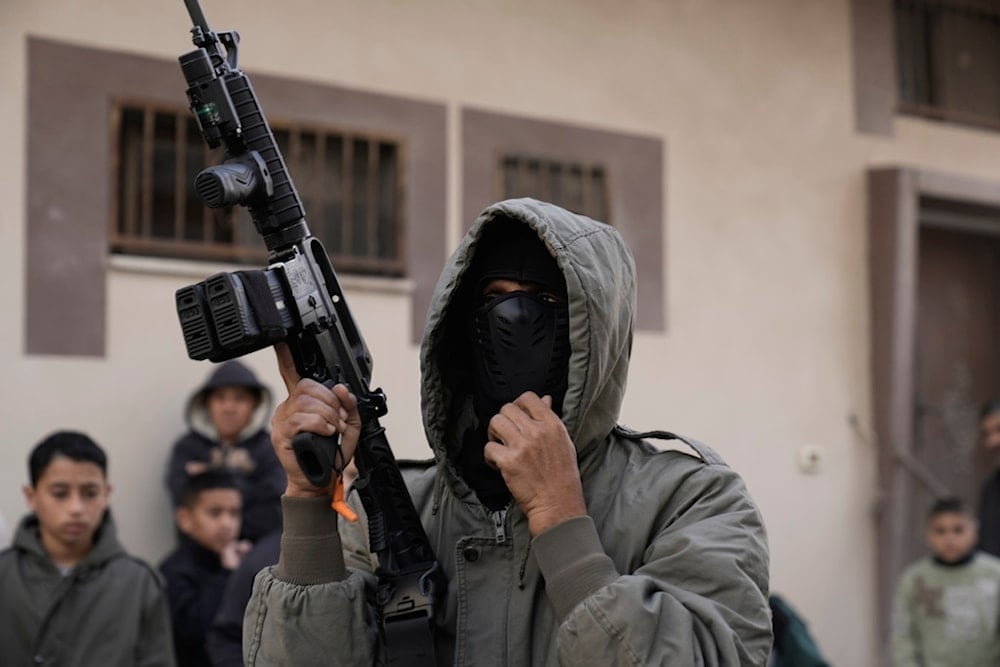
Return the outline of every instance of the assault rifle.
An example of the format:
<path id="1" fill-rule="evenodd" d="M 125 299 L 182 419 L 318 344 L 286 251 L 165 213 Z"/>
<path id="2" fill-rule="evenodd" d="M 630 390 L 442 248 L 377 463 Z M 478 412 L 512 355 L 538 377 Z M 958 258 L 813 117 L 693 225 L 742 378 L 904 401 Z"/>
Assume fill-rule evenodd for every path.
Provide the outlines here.
<path id="1" fill-rule="evenodd" d="M 267 268 L 218 274 L 176 291 L 176 306 L 189 358 L 216 362 L 231 359 L 283 342 L 288 343 L 299 374 L 330 387 L 343 382 L 357 398 L 362 427 L 355 458 L 358 474 L 354 485 L 368 516 L 371 551 L 379 557 L 377 603 L 381 613 L 381 634 L 392 665 L 433 664 L 434 608 L 446 584 L 378 418 L 388 412 L 384 392 L 370 388 L 372 358 L 352 316 L 333 267 L 320 240 L 310 234 L 302 204 L 248 77 L 237 68 L 238 32 L 211 32 L 197 0 L 184 0 L 194 26 L 191 31 L 196 49 L 178 58 L 187 83 L 189 105 L 210 148 L 224 147 L 225 162 L 202 170 L 193 183 L 198 196 L 210 208 L 245 205 L 268 250 Z M 302 433 L 292 441 L 297 463 L 315 486 L 327 486 L 343 466 L 337 438 Z"/>

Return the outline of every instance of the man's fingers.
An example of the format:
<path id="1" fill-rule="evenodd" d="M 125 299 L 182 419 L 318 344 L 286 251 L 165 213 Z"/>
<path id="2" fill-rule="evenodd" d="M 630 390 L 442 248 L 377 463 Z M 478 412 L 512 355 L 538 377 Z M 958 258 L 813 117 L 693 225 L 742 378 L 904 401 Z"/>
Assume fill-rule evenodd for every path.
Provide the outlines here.
<path id="1" fill-rule="evenodd" d="M 339 411 L 342 418 L 350 424 L 360 423 L 360 417 L 356 410 L 357 406 L 357 397 L 343 384 L 334 385 L 333 391 L 340 403 Z"/>
<path id="2" fill-rule="evenodd" d="M 509 410 L 505 410 L 512 405 L 507 403 L 502 409 L 501 413 L 494 415 L 489 422 L 487 430 L 487 436 L 491 439 L 502 443 L 507 439 L 517 434 L 519 430 L 512 418 L 516 418 L 516 414 Z"/>
<path id="3" fill-rule="evenodd" d="M 308 432 L 323 436 L 329 436 L 339 433 L 344 434 L 360 428 L 360 418 L 356 409 L 356 399 L 341 385 L 337 385 L 332 392 L 324 386 L 311 380 L 301 380 L 293 393 L 278 409 L 272 422 L 272 438 L 280 434 L 285 437 L 276 440 L 287 447 L 295 433 Z"/>
<path id="4" fill-rule="evenodd" d="M 512 403 L 519 408 L 530 417 L 535 420 L 541 420 L 552 414 L 551 406 L 552 404 L 552 397 L 547 395 L 541 399 L 535 392 L 528 391 L 522 394 Z"/>
<path id="5" fill-rule="evenodd" d="M 290 349 L 286 343 L 281 342 L 274 345 L 276 355 L 280 374 L 285 384 L 287 392 L 291 394 L 301 378 L 295 365 L 293 357 Z"/>
<path id="6" fill-rule="evenodd" d="M 501 470 L 501 464 L 504 459 L 509 453 L 503 445 L 495 441 L 490 441 L 483 447 L 484 458 L 487 464 L 496 470 Z"/>
<path id="7" fill-rule="evenodd" d="M 338 420 L 332 422 L 328 419 L 317 414 L 301 413 L 296 413 L 289 418 L 289 423 L 294 426 L 297 433 L 307 432 L 323 436 L 331 436 L 338 432 L 340 421 Z"/>

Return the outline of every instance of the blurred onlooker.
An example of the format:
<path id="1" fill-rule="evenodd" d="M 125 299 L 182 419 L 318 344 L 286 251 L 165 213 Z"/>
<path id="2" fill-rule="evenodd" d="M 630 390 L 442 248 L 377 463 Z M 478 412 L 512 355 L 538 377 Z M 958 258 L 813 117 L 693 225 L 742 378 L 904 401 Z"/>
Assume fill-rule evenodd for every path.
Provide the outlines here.
<path id="1" fill-rule="evenodd" d="M 126 553 L 119 542 L 109 508 L 110 486 L 107 481 L 107 457 L 94 441 L 82 433 L 64 431 L 52 434 L 36 446 L 29 456 L 29 483 L 23 490 L 31 512 L 19 524 L 11 547 L 0 552 L 0 663 L 7 665 L 45 664 L 66 667 L 113 665 L 174 666 L 168 607 L 163 583 L 155 569 Z"/>
<path id="2" fill-rule="evenodd" d="M 980 442 L 995 469 L 982 486 L 979 503 L 979 549 L 995 556 L 1000 556 L 1000 465 L 1000 399 L 985 403 L 980 409 L 979 424 Z"/>
<path id="3" fill-rule="evenodd" d="M 194 392 L 187 403 L 186 418 L 189 431 L 174 444 L 167 471 L 167 484 L 175 509 L 180 503 L 181 490 L 189 477 L 215 468 L 232 472 L 240 480 L 243 497 L 242 538 L 254 541 L 281 526 L 281 511 L 280 498 L 286 486 L 285 473 L 273 450 L 266 426 L 272 407 L 271 393 L 244 364 L 234 360 L 223 363 L 214 370 L 203 386 Z"/>
<path id="4" fill-rule="evenodd" d="M 916 667 L 928 665 L 963 667 L 994 667 L 1000 663 L 1000 560 L 976 550 L 977 533 L 976 520 L 960 499 L 939 499 L 930 510 L 927 521 L 926 540 L 932 555 L 913 564 L 902 574 L 897 588 L 893 613 L 891 648 L 894 667 Z"/>
<path id="5" fill-rule="evenodd" d="M 209 627 L 218 610 L 231 572 L 237 568 L 250 548 L 249 542 L 239 540 L 242 501 L 238 481 L 231 474 L 221 471 L 208 471 L 189 478 L 182 492 L 180 505 L 175 512 L 177 526 L 181 533 L 179 545 L 159 567 L 166 579 L 174 637 L 174 644 L 179 663 L 185 667 L 207 667 L 211 665 L 205 642 Z"/>
<path id="6" fill-rule="evenodd" d="M 244 612 L 250 599 L 254 580 L 259 571 L 278 562 L 281 539 L 280 529 L 262 537 L 253 547 L 230 577 L 214 620 L 206 638 L 206 647 L 213 667 L 243 667 L 242 641 Z"/>
<path id="7" fill-rule="evenodd" d="M 770 594 L 769 600 L 772 616 L 772 623 L 774 634 L 774 641 L 768 667 L 829 667 L 829 664 L 822 655 L 816 642 L 809 632 L 807 624 L 797 611 L 782 597 L 776 594 Z"/>

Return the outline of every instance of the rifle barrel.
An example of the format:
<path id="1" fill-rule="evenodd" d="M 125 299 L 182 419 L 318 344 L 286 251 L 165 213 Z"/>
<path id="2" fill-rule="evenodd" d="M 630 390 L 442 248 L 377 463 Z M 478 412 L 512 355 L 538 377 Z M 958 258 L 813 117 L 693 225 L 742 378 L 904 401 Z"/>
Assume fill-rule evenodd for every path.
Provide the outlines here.
<path id="1" fill-rule="evenodd" d="M 210 30 L 207 24 L 207 21 L 197 0 L 183 0 L 194 25 L 200 28 L 205 33 L 209 33 Z"/>

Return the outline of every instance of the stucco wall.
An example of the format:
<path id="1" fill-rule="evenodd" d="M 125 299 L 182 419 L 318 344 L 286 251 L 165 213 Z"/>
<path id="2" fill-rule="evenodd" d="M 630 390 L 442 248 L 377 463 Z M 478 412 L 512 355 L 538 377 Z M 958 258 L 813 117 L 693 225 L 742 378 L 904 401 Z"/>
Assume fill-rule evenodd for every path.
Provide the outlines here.
<path id="1" fill-rule="evenodd" d="M 991 178 L 1000 172 L 1000 140 L 992 133 L 897 119 L 892 137 L 866 137 L 855 132 L 847 2 L 556 1 L 329 2 L 289 0 L 278 6 L 204 0 L 204 11 L 214 29 L 238 28 L 242 37 L 242 65 L 250 70 L 443 102 L 449 109 L 448 226 L 451 245 L 461 229 L 459 109 L 467 106 L 660 137 L 665 141 L 666 333 L 638 336 L 623 422 L 637 428 L 669 428 L 712 444 L 743 474 L 768 523 L 772 552 L 772 584 L 804 613 L 835 665 L 876 665 L 874 560 L 875 452 L 849 425 L 849 414 L 870 423 L 864 173 L 873 164 L 901 163 Z M 125 544 L 142 557 L 157 561 L 171 545 L 170 518 L 160 478 L 168 446 L 181 429 L 181 404 L 209 368 L 186 359 L 171 303 L 173 290 L 199 278 L 152 263 L 112 263 L 108 273 L 108 354 L 104 359 L 24 356 L 26 41 L 28 35 L 172 59 L 190 47 L 183 3 L 138 3 L 122 0 L 83 3 L 37 0 L 0 3 L 0 202 L 0 246 L 6 249 L 0 268 L 0 430 L 0 511 L 11 524 L 21 515 L 26 453 L 41 436 L 59 426 L 86 429 L 110 451 L 114 504 Z M 389 434 L 400 456 L 421 456 L 416 352 L 407 335 L 410 315 L 406 284 L 348 283 L 348 296 L 376 359 L 376 382 L 390 394 Z M 824 455 L 819 475 L 802 475 L 795 464 L 803 445 L 819 445 Z M 267 351 L 249 361 L 277 391 L 281 387 Z"/>

